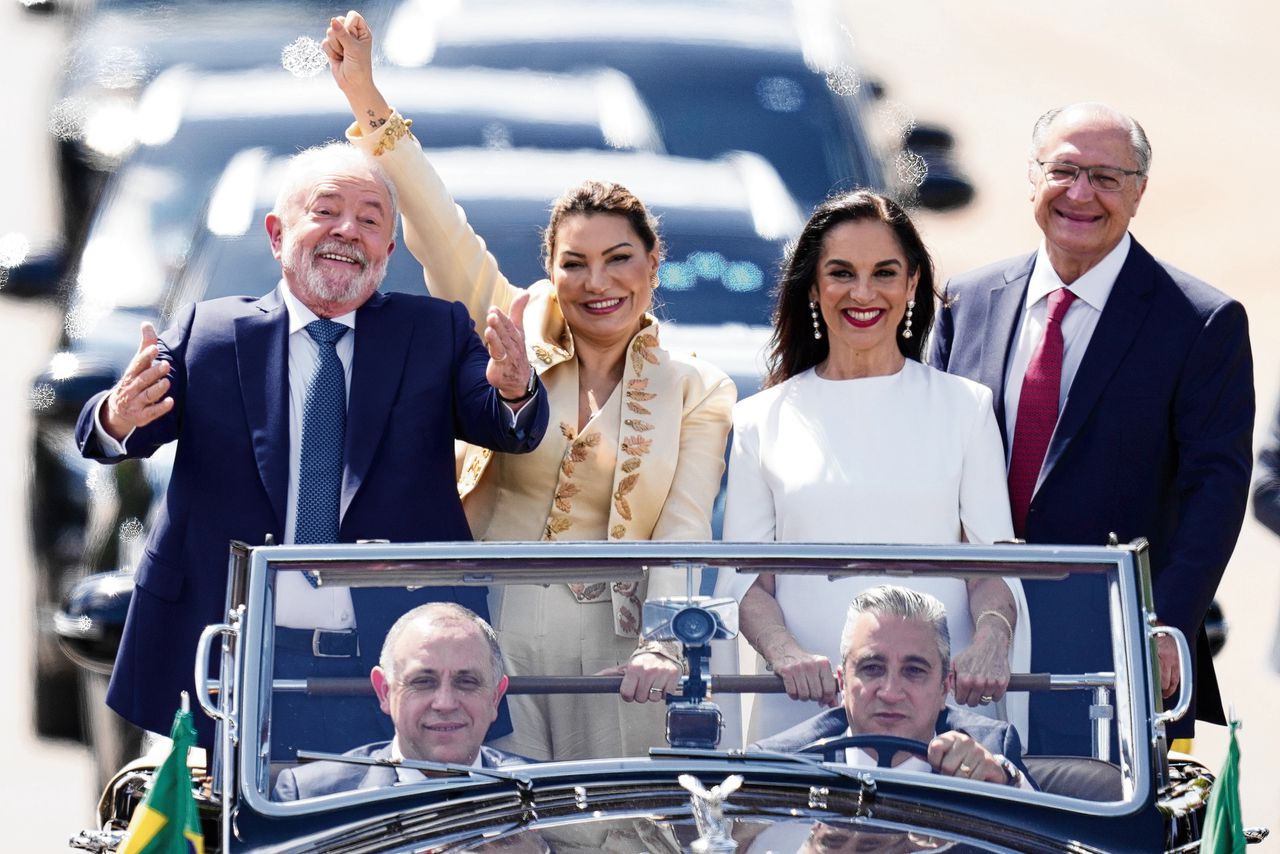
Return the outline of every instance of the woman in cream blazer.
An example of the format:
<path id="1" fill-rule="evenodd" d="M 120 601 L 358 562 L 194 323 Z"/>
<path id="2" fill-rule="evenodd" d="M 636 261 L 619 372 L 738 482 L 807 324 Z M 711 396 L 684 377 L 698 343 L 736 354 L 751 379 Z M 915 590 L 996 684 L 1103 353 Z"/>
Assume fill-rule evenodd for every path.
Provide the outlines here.
<path id="1" fill-rule="evenodd" d="M 491 306 L 519 316 L 517 300 L 528 294 L 522 320 L 530 358 L 548 393 L 552 425 L 539 448 L 529 455 L 507 455 L 469 446 L 461 463 L 459 489 L 473 534 L 479 540 L 709 540 L 711 507 L 718 492 L 735 390 L 728 377 L 712 365 L 662 349 L 660 325 L 650 312 L 661 248 L 652 220 L 641 202 L 617 184 L 588 182 L 567 192 L 554 206 L 544 248 L 550 278 L 523 289 L 510 284 L 458 208 L 409 129 L 411 123 L 394 112 L 374 86 L 369 58 L 373 39 L 357 13 L 332 21 L 325 43 L 334 74 L 357 119 L 347 139 L 376 158 L 398 189 L 407 247 L 422 264 L 432 295 L 464 303 L 480 329 Z M 536 759 L 571 759 L 644 753 L 651 745 L 664 745 L 664 694 L 677 688 L 680 671 L 677 652 L 655 644 L 637 644 L 644 599 L 684 593 L 684 579 L 673 574 L 640 582 L 507 587 L 493 593 L 492 611 L 510 673 L 578 675 L 608 672 L 623 674 L 622 701 L 610 696 L 512 696 L 513 734 L 501 740 L 501 747 Z"/>

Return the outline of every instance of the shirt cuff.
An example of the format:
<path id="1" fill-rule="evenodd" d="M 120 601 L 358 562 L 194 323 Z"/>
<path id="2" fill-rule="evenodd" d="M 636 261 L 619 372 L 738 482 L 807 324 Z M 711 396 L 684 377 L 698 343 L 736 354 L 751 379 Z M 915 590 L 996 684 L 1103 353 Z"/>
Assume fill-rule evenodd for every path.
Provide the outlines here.
<path id="1" fill-rule="evenodd" d="M 94 409 L 93 417 L 95 435 L 106 456 L 124 456 L 127 452 L 125 445 L 136 428 L 131 428 L 124 438 L 118 441 L 108 433 L 102 425 L 100 415 L 102 406 L 106 404 L 106 397 Z"/>
<path id="2" fill-rule="evenodd" d="M 537 399 L 540 387 L 539 385 L 535 385 L 533 394 L 523 402 L 521 409 L 517 412 L 506 402 L 499 399 L 508 416 L 507 428 L 514 428 L 528 419 L 528 414 L 533 408 L 530 404 Z"/>

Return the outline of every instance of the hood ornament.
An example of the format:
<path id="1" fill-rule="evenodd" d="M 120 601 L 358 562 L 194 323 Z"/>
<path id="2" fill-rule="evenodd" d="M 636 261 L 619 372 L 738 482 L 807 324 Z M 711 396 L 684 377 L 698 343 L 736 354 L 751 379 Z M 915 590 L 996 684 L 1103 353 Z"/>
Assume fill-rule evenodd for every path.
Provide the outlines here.
<path id="1" fill-rule="evenodd" d="M 707 790 L 694 775 L 684 774 L 678 777 L 679 784 L 691 793 L 691 807 L 700 838 L 691 844 L 691 850 L 697 854 L 718 854 L 737 851 L 737 843 L 730 837 L 729 822 L 723 815 L 723 804 L 744 782 L 743 776 L 737 774 L 727 777 L 722 783 Z"/>

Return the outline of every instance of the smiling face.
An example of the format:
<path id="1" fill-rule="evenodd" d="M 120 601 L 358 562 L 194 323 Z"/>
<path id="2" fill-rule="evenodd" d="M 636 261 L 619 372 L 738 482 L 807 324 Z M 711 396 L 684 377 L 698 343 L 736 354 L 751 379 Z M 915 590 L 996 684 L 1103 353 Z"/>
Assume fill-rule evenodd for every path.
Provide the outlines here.
<path id="1" fill-rule="evenodd" d="M 574 336 L 576 345 L 607 349 L 630 340 L 639 329 L 642 317 L 651 305 L 659 260 L 658 249 L 648 250 L 625 216 L 601 213 L 597 214 L 573 214 L 564 218 L 557 227 L 551 246 L 550 272 L 561 310 Z"/>
<path id="2" fill-rule="evenodd" d="M 858 618 L 849 639 L 849 650 L 839 672 L 850 729 L 853 734 L 886 734 L 928 742 L 933 738 L 937 715 L 943 709 L 950 686 L 950 674 L 944 671 L 936 633 L 927 621 L 864 612 Z"/>
<path id="3" fill-rule="evenodd" d="M 1146 178 L 1142 176 L 1125 176 L 1120 189 L 1114 192 L 1098 191 L 1082 171 L 1071 186 L 1061 186 L 1048 183 L 1040 166 L 1033 162 L 1030 166 L 1031 194 L 1036 220 L 1045 237 L 1049 257 L 1058 275 L 1068 284 L 1093 267 L 1121 241 L 1137 211 L 1146 186 Z M 1035 155 L 1037 160 L 1068 163 L 1083 167 L 1104 166 L 1133 171 L 1138 166 L 1126 123 L 1117 115 L 1103 109 L 1082 106 L 1065 109 L 1049 125 Z"/>
<path id="4" fill-rule="evenodd" d="M 489 644 L 474 624 L 454 618 L 418 622 L 406 629 L 396 643 L 394 673 L 390 674 L 375 666 L 371 678 L 382 710 L 392 717 L 402 754 L 408 759 L 467 764 L 475 760 L 490 724 L 496 719 L 500 699 L 506 690 L 507 677 L 496 678 Z"/>
<path id="5" fill-rule="evenodd" d="M 871 373 L 892 373 L 902 366 L 902 356 L 896 341 L 897 332 L 905 314 L 907 302 L 914 298 L 920 273 L 908 271 L 908 261 L 891 227 L 880 220 L 857 220 L 840 223 L 824 236 L 810 298 L 819 304 L 829 340 L 829 364 L 833 366 L 859 365 L 869 367 Z"/>
<path id="6" fill-rule="evenodd" d="M 269 213 L 265 222 L 275 257 L 280 261 L 285 281 L 294 295 L 320 317 L 330 318 L 359 308 L 378 287 L 385 275 L 388 257 L 394 248 L 394 226 L 391 201 L 384 184 L 370 173 L 351 170 L 338 170 L 322 176 L 288 201 L 281 214 Z"/>

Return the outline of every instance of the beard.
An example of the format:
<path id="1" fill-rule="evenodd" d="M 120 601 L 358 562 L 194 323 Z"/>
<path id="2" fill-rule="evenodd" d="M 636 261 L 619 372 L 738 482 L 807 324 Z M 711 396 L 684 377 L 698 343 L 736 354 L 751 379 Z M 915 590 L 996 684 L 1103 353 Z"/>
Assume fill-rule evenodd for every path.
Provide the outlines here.
<path id="1" fill-rule="evenodd" d="M 386 257 L 376 264 L 371 264 L 363 250 L 357 245 L 334 240 L 325 241 L 309 251 L 295 240 L 287 229 L 283 235 L 282 266 L 287 272 L 292 273 L 297 286 L 302 292 L 297 296 L 314 299 L 324 303 L 342 304 L 368 297 L 379 287 L 385 276 L 387 263 Z M 359 263 L 359 270 L 351 273 L 320 268 L 314 263 L 317 257 L 325 252 L 353 258 Z"/>

